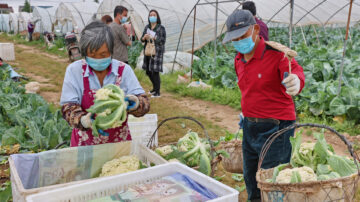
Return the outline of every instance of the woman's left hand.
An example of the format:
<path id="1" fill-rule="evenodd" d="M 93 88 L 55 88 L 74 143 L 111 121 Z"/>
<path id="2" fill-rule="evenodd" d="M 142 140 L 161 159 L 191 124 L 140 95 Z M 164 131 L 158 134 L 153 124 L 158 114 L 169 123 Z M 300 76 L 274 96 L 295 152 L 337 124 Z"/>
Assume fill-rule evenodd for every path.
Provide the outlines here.
<path id="1" fill-rule="evenodd" d="M 137 110 L 139 106 L 139 100 L 137 96 L 133 95 L 126 95 L 125 97 L 125 101 L 128 103 L 127 107 L 127 111 L 129 112 Z"/>

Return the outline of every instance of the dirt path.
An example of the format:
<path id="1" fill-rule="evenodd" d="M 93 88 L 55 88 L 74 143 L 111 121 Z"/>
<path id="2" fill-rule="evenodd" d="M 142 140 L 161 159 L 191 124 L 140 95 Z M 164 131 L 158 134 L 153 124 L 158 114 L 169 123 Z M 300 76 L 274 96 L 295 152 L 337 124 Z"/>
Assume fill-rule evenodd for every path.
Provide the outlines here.
<path id="1" fill-rule="evenodd" d="M 67 59 L 61 58 L 57 56 L 44 52 L 36 48 L 29 46 L 21 44 L 15 44 L 15 46 L 24 50 L 24 52 L 28 53 L 39 54 L 45 57 L 53 59 L 55 61 L 64 63 L 68 63 L 70 61 Z"/>
<path id="2" fill-rule="evenodd" d="M 190 97 L 183 98 L 179 98 L 169 93 L 162 93 L 161 98 L 165 103 L 170 102 L 175 103 L 181 108 L 187 111 L 191 111 L 195 113 L 200 114 L 205 117 L 214 124 L 215 124 L 231 132 L 235 133 L 239 127 L 237 123 L 239 122 L 239 115 L 241 111 L 232 108 L 228 106 L 216 104 L 210 102 L 192 98 Z"/>

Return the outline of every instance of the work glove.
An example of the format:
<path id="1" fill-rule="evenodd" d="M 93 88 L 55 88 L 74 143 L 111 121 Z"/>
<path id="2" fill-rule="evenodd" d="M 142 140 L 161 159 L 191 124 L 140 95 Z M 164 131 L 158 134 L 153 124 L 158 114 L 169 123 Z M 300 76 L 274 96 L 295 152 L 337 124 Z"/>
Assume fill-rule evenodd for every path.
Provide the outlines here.
<path id="1" fill-rule="evenodd" d="M 127 104 L 127 111 L 129 112 L 137 110 L 139 106 L 139 100 L 137 96 L 133 95 L 126 95 L 125 97 L 125 101 Z"/>
<path id="2" fill-rule="evenodd" d="M 81 124 L 84 128 L 88 129 L 92 127 L 92 123 L 94 120 L 94 115 L 90 113 L 85 114 L 87 115 L 82 116 L 80 120 Z M 100 129 L 98 129 L 98 133 L 104 136 L 108 136 L 110 135 L 106 132 Z"/>
<path id="3" fill-rule="evenodd" d="M 290 74 L 289 76 L 288 72 L 284 72 L 284 78 L 282 82 L 286 89 L 286 93 L 289 95 L 294 96 L 298 94 L 300 90 L 300 81 L 299 77 L 295 74 Z"/>
<path id="4" fill-rule="evenodd" d="M 240 120 L 238 124 L 240 129 L 243 129 L 244 123 L 244 118 L 243 113 L 240 113 L 239 116 Z"/>

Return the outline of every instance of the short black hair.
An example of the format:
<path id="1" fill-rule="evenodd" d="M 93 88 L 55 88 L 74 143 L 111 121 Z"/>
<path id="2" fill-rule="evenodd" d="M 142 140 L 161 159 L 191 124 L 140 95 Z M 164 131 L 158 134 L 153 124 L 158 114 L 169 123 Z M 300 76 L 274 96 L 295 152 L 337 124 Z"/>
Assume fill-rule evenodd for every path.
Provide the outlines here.
<path id="1" fill-rule="evenodd" d="M 250 1 L 247 1 L 242 4 L 242 9 L 245 10 L 249 10 L 253 15 L 254 17 L 256 14 L 256 7 L 254 2 Z"/>
<path id="2" fill-rule="evenodd" d="M 117 14 L 121 14 L 119 15 L 123 14 L 124 11 L 128 11 L 128 9 L 126 7 L 122 6 L 116 6 L 114 10 L 114 18 L 116 18 Z"/>
<path id="3" fill-rule="evenodd" d="M 161 24 L 161 20 L 159 14 L 157 10 L 152 9 L 152 11 L 151 9 L 148 16 L 148 20 L 149 26 L 151 24 L 149 19 L 150 15 L 151 12 L 155 12 L 157 16 L 157 24 Z"/>

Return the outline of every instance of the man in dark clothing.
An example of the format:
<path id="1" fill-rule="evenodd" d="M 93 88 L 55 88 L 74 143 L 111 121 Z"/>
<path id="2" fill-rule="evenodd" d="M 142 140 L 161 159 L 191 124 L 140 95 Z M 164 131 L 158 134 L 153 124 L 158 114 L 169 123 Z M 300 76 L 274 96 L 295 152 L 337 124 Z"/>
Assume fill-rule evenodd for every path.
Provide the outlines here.
<path id="1" fill-rule="evenodd" d="M 244 10 L 249 10 L 252 14 L 254 17 L 256 22 L 260 27 L 260 31 L 259 35 L 263 37 L 265 41 L 267 41 L 269 40 L 268 35 L 268 28 L 266 24 L 262 21 L 256 17 L 256 8 L 255 3 L 251 1 L 246 1 L 248 2 L 244 2 L 242 8 Z"/>

